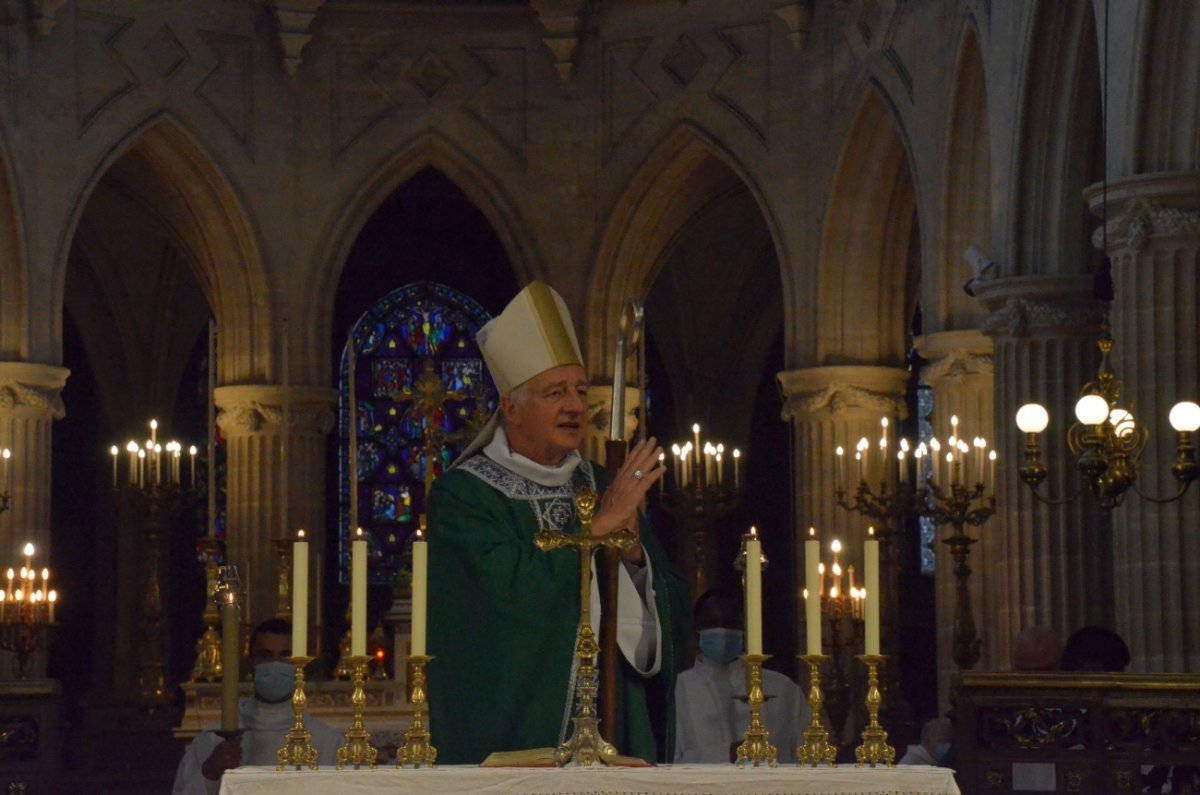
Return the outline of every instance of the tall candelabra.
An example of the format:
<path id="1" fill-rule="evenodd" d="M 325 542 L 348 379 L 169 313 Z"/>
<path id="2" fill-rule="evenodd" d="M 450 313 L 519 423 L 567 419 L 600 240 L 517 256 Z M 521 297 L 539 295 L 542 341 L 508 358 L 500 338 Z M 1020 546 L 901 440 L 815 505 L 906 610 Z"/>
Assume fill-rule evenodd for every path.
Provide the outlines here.
<path id="1" fill-rule="evenodd" d="M 164 613 L 160 572 L 164 529 L 190 505 L 195 497 L 195 447 L 190 447 L 190 473 L 185 475 L 183 469 L 183 445 L 176 441 L 158 442 L 158 420 L 150 420 L 150 437 L 143 445 L 131 439 L 126 445 L 128 472 L 122 477 L 120 449 L 114 444 L 110 449 L 112 460 L 112 485 L 126 507 L 141 525 L 144 534 L 145 568 L 144 586 L 142 592 L 139 661 L 134 698 L 140 705 L 153 708 L 169 703 L 172 699 L 166 683 L 166 622 Z"/>
<path id="2" fill-rule="evenodd" d="M 830 543 L 831 565 L 819 564 L 822 587 L 819 595 L 822 623 L 829 627 L 829 633 L 822 632 L 822 638 L 828 638 L 830 673 L 824 689 L 824 701 L 829 718 L 840 742 L 849 713 L 851 684 L 854 678 L 855 652 L 863 637 L 864 610 L 865 606 L 864 592 L 855 585 L 853 565 L 849 566 L 843 571 L 839 558 L 842 548 L 841 542 L 835 539 Z M 805 599 L 810 598 L 805 590 Z"/>
<path id="3" fill-rule="evenodd" d="M 726 466 L 725 445 L 708 441 L 701 445 L 700 425 L 693 424 L 694 441 L 672 445 L 671 482 L 668 489 L 666 476 L 660 481 L 661 503 L 684 533 L 684 544 L 679 551 L 690 574 L 693 601 L 711 587 L 715 566 L 716 529 L 736 505 L 741 493 L 741 476 L 742 456 L 740 450 L 732 450 L 732 467 Z"/>
<path id="4" fill-rule="evenodd" d="M 47 629 L 54 624 L 57 592 L 49 587 L 50 573 L 48 566 L 39 571 L 33 562 L 35 549 L 33 543 L 26 543 L 23 548 L 24 563 L 19 570 L 7 568 L 5 588 L 0 591 L 0 649 L 14 654 L 14 674 L 17 679 L 28 679 L 30 658 L 42 644 Z M 8 499 L 0 500 L 0 514 L 7 508 Z"/>
<path id="5" fill-rule="evenodd" d="M 944 447 L 936 438 L 912 448 L 902 439 L 894 466 L 887 454 L 887 419 L 881 422 L 884 432 L 879 445 L 880 465 L 873 469 L 866 463 L 870 453 L 866 438 L 859 441 L 856 453 L 857 483 L 851 496 L 845 489 L 842 469 L 843 448 L 836 449 L 839 461 L 836 500 L 840 507 L 867 517 L 875 524 L 881 544 L 886 591 L 896 593 L 896 568 L 890 542 L 906 515 L 928 518 L 936 527 L 950 525 L 954 532 L 942 541 L 949 546 L 955 561 L 956 597 L 953 637 L 954 659 L 960 669 L 970 669 L 978 662 L 980 650 L 969 591 L 970 568 L 967 562 L 971 545 L 976 541 L 965 533 L 968 526 L 981 527 L 995 513 L 995 498 L 990 486 L 995 480 L 996 451 L 986 452 L 987 441 L 977 436 L 970 445 L 958 437 L 958 418 L 951 417 L 952 433 Z M 895 601 L 890 599 L 887 624 L 896 627 Z M 873 488 L 869 481 L 872 472 L 878 474 L 879 489 Z M 910 478 L 907 467 L 910 456 L 915 464 L 915 475 Z"/>

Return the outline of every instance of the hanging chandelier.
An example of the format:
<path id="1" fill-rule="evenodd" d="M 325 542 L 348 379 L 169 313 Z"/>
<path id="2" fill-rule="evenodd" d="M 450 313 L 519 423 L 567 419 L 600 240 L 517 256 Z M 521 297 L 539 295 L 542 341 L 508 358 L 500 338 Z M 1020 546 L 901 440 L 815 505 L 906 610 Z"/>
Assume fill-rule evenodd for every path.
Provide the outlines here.
<path id="1" fill-rule="evenodd" d="M 1076 422 L 1067 430 L 1067 444 L 1087 488 L 1103 508 L 1109 509 L 1119 506 L 1131 488 L 1141 498 L 1158 503 L 1169 503 L 1181 498 L 1199 475 L 1192 435 L 1200 428 L 1200 405 L 1190 401 L 1177 402 L 1168 415 L 1169 422 L 1177 433 L 1176 460 L 1170 470 L 1180 488 L 1175 495 L 1161 498 L 1144 493 L 1137 486 L 1137 466 L 1151 432 L 1134 413 L 1132 404 L 1121 406 L 1123 386 L 1108 362 L 1115 341 L 1106 330 L 1097 344 L 1102 356 L 1096 379 L 1085 384 L 1075 405 Z M 1050 504 L 1065 504 L 1079 496 L 1079 492 L 1065 499 L 1053 500 L 1042 495 L 1038 489 L 1048 474 L 1041 460 L 1039 437 L 1049 423 L 1049 412 L 1037 402 L 1020 406 L 1016 414 L 1016 424 L 1027 436 L 1020 476 L 1040 501 Z"/>

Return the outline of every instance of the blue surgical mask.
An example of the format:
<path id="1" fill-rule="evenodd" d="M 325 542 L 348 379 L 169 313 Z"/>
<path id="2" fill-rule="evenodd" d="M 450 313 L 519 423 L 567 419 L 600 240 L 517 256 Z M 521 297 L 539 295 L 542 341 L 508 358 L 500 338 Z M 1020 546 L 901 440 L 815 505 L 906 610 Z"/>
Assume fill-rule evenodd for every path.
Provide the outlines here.
<path id="1" fill-rule="evenodd" d="M 254 688 L 256 697 L 263 702 L 276 703 L 284 701 L 291 697 L 295 686 L 295 666 L 279 661 L 257 664 L 254 669 Z"/>
<path id="2" fill-rule="evenodd" d="M 714 663 L 724 665 L 731 663 L 743 650 L 743 631 L 724 628 L 712 628 L 699 631 L 699 647 L 705 658 Z"/>
<path id="3" fill-rule="evenodd" d="M 935 746 L 934 757 L 938 765 L 943 765 L 947 756 L 951 743 L 939 743 Z"/>

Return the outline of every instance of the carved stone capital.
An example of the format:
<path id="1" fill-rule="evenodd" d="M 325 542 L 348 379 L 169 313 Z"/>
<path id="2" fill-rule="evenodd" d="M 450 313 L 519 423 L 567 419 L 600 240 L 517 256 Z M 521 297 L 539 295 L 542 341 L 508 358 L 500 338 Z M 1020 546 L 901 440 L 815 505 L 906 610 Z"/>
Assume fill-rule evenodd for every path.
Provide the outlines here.
<path id="1" fill-rule="evenodd" d="M 1200 209 L 1188 209 L 1163 205 L 1149 199 L 1137 199 L 1129 204 L 1121 214 L 1108 222 L 1108 238 L 1110 250 L 1117 251 L 1123 248 L 1139 251 L 1147 247 L 1152 239 L 1200 239 Z M 1099 249 L 1103 247 L 1103 227 L 1099 227 L 1093 232 L 1092 243 Z"/>
<path id="2" fill-rule="evenodd" d="M 275 385 L 241 385 L 217 388 L 214 400 L 220 410 L 217 419 L 218 425 L 228 437 L 269 431 L 278 433 L 283 419 L 283 388 Z M 321 387 L 293 386 L 289 388 L 289 434 L 310 432 L 325 435 L 332 431 L 336 421 L 332 410 L 338 396 L 335 390 Z"/>
<path id="3" fill-rule="evenodd" d="M 973 376 L 991 377 L 993 373 L 992 341 L 977 330 L 941 332 L 924 336 L 914 341 L 917 350 L 928 363 L 921 371 L 922 381 L 933 386 L 945 380 L 957 382 Z"/>
<path id="4" fill-rule="evenodd" d="M 0 362 L 0 412 L 19 412 L 42 415 L 45 419 L 61 419 L 66 416 L 61 392 L 70 373 L 69 369 L 57 366 L 23 362 Z"/>
<path id="5" fill-rule="evenodd" d="M 977 294 L 991 313 L 984 320 L 981 331 L 989 337 L 1068 336 L 1096 337 L 1103 323 L 1107 306 L 1092 296 L 1091 278 L 1087 276 L 1026 276 L 998 279 L 976 287 Z"/>
<path id="6" fill-rule="evenodd" d="M 1163 172 L 1143 174 L 1091 185 L 1083 192 L 1089 207 L 1096 216 L 1108 215 L 1107 231 L 1110 253 L 1125 250 L 1138 251 L 1144 248 L 1154 239 L 1200 239 L 1200 171 L 1185 172 Z M 1104 228 L 1099 226 L 1092 235 L 1092 242 L 1098 248 L 1102 248 Z"/>
<path id="7" fill-rule="evenodd" d="M 904 399 L 908 373 L 897 368 L 861 366 L 833 366 L 781 372 L 777 377 L 785 400 L 781 417 L 786 421 L 796 421 L 827 413 L 835 417 L 847 414 L 859 413 L 872 417 L 883 415 L 903 418 L 907 416 L 907 407 Z"/>

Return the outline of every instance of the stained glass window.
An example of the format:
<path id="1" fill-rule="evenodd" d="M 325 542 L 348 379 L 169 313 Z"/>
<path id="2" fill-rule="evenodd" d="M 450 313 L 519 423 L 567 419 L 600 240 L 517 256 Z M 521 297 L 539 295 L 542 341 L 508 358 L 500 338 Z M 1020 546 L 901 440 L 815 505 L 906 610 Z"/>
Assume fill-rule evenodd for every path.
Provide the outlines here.
<path id="1" fill-rule="evenodd" d="M 354 346 L 354 393 L 358 476 L 357 495 L 352 495 L 348 461 L 351 430 L 349 341 L 342 353 L 340 368 L 339 445 L 340 518 L 339 549 L 341 580 L 346 581 L 349 564 L 349 539 L 352 499 L 357 507 L 358 524 L 368 533 L 370 583 L 387 585 L 404 566 L 403 553 L 425 510 L 425 482 L 446 470 L 496 407 L 497 395 L 473 338 L 489 317 L 482 307 L 464 294 L 435 282 L 416 282 L 389 293 L 361 316 L 352 328 L 350 338 Z"/>

